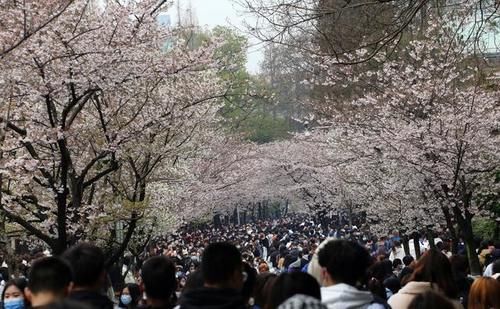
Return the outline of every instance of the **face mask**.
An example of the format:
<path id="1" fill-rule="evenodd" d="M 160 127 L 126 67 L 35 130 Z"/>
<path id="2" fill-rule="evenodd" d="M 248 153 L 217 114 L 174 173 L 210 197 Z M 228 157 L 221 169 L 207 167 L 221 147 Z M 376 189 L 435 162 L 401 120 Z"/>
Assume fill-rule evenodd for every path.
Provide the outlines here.
<path id="1" fill-rule="evenodd" d="M 15 298 L 11 299 L 8 299 L 4 300 L 4 304 L 3 304 L 5 309 L 23 309 L 25 308 L 24 299 L 22 298 Z"/>
<path id="2" fill-rule="evenodd" d="M 122 296 L 121 294 L 120 301 L 125 305 L 129 305 L 132 301 L 132 297 L 129 295 L 123 294 Z"/>

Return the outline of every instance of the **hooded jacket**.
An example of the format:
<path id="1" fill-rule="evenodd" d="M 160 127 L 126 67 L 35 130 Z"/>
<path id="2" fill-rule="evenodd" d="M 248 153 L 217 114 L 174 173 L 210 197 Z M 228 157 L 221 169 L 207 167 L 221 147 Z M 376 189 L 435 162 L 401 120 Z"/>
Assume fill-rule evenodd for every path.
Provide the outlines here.
<path id="1" fill-rule="evenodd" d="M 391 297 L 388 302 L 391 307 L 395 309 L 403 309 L 407 308 L 412 301 L 417 295 L 422 294 L 429 291 L 433 291 L 442 294 L 441 290 L 437 286 L 436 284 L 433 285 L 429 282 L 418 282 L 412 281 L 407 283 L 404 287 Z M 459 309 L 463 309 L 463 307 L 458 300 L 454 300 L 448 299 L 453 304 L 454 308 Z"/>
<path id="2" fill-rule="evenodd" d="M 194 309 L 198 308 L 211 309 L 230 309 L 241 309 L 245 308 L 244 302 L 242 296 L 235 289 L 222 289 L 201 287 L 203 288 L 194 289 L 186 292 L 180 299 L 180 309 Z"/>
<path id="3" fill-rule="evenodd" d="M 375 298 L 370 292 L 358 290 L 358 289 L 345 283 L 341 283 L 326 287 L 321 287 L 321 293 L 322 301 L 328 308 L 333 309 L 384 309 L 385 307 L 383 304 L 375 303 Z"/>

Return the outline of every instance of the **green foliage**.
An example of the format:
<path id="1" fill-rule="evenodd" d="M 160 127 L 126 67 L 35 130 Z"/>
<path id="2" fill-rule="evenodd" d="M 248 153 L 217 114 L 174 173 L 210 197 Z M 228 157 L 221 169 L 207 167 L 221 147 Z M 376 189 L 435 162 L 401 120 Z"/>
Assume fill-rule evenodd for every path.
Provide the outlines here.
<path id="1" fill-rule="evenodd" d="M 474 236 L 475 235 L 482 238 L 483 239 L 493 239 L 495 233 L 496 223 L 493 219 L 483 218 L 476 218 L 478 219 L 474 219 L 472 223 Z"/>
<path id="2" fill-rule="evenodd" d="M 251 141 L 262 144 L 278 140 L 287 138 L 289 135 L 289 128 L 288 124 L 285 119 L 281 118 L 274 118 L 270 115 L 266 114 L 262 114 L 248 119 L 245 125 L 244 130 L 247 134 L 246 138 Z"/>
<path id="3" fill-rule="evenodd" d="M 233 30 L 226 27 L 218 26 L 212 30 L 212 36 L 223 39 L 224 43 L 216 52 L 217 58 L 223 64 L 223 68 L 218 75 L 227 85 L 228 89 L 226 93 L 224 104 L 220 111 L 220 113 L 223 119 L 222 124 L 229 132 L 241 135 L 248 140 L 260 143 L 265 143 L 288 137 L 289 126 L 286 120 L 276 115 L 269 100 L 272 96 L 267 82 L 263 79 L 255 76 L 251 76 L 247 71 L 245 65 L 247 60 L 246 51 L 248 43 L 246 38 L 238 34 Z"/>

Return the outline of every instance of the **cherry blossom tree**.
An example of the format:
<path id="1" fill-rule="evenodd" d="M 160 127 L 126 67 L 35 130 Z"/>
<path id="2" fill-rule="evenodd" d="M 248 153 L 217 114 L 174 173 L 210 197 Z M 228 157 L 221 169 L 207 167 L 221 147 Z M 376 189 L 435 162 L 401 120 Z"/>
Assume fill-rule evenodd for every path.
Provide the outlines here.
<path id="1" fill-rule="evenodd" d="M 143 213 L 135 207 L 124 207 L 125 200 L 136 206 L 147 201 L 147 184 L 161 165 L 173 163 L 180 152 L 194 148 L 191 138 L 210 125 L 218 106 L 217 98 L 224 95 L 216 76 L 219 65 L 213 55 L 219 42 L 210 39 L 197 49 L 187 49 L 182 39 L 176 39 L 176 29 L 165 29 L 157 23 L 156 17 L 164 9 L 165 1 L 148 1 L 106 2 L 102 5 L 89 1 L 56 2 L 52 5 L 38 6 L 37 1 L 27 1 L 26 5 L 9 3 L 2 20 L 12 20 L 7 28 L 2 27 L 1 36 L 12 40 L 5 48 L 0 61 L 1 75 L 0 122 L 2 126 L 1 212 L 10 220 L 20 225 L 29 233 L 44 241 L 57 254 L 78 240 L 93 238 L 109 245 L 111 257 L 120 256 Z M 114 221 L 122 219 L 128 227 L 124 241 L 117 248 L 102 227 L 107 226 L 114 235 Z M 39 21 L 40 16 L 56 16 L 48 22 Z M 28 29 L 21 42 L 16 37 L 24 29 Z M 165 49 L 166 41 L 170 47 Z"/>
<path id="2" fill-rule="evenodd" d="M 435 212 L 431 209 L 441 209 L 450 229 L 456 224 L 461 236 L 465 240 L 472 272 L 479 273 L 472 229 L 472 217 L 483 214 L 491 203 L 498 202 L 498 183 L 496 176 L 500 163 L 497 149 L 500 144 L 498 130 L 500 110 L 498 84 L 489 84 L 478 64 L 481 58 L 476 49 L 477 37 L 461 37 L 455 34 L 465 30 L 456 24 L 453 19 L 430 19 L 426 37 L 411 40 L 393 60 L 384 62 L 380 70 L 369 71 L 354 77 L 371 79 L 375 87 L 350 103 L 356 112 L 349 117 L 334 117 L 334 126 L 341 125 L 362 133 L 358 143 L 362 142 L 366 148 L 376 148 L 383 154 L 385 162 L 395 161 L 400 168 L 409 170 L 408 177 L 413 183 L 424 190 L 425 195 L 421 195 L 422 200 L 427 199 L 430 203 L 411 204 L 411 212 L 416 213 L 424 211 L 431 215 Z M 385 213 L 389 204 L 383 203 L 374 212 Z M 404 190 L 405 186 L 399 183 L 400 189 Z M 385 178 L 391 178 L 389 173 Z M 337 77 L 331 76 L 332 81 Z"/>
<path id="3" fill-rule="evenodd" d="M 494 79 L 488 79 L 482 54 L 485 33 L 496 24 L 498 2 L 472 1 L 458 5 L 454 4 L 443 10 L 423 3 L 405 7 L 417 9 L 401 25 L 405 28 L 395 26 L 396 36 L 385 36 L 392 31 L 380 32 L 381 36 L 370 36 L 340 53 L 335 53 L 342 41 L 331 41 L 332 48 L 323 48 L 324 41 L 317 38 L 325 35 L 320 21 L 324 15 L 335 14 L 335 10 L 321 11 L 321 1 L 298 2 L 244 1 L 247 8 L 260 18 L 254 29 L 263 40 L 287 45 L 305 54 L 317 73 L 304 81 L 313 89 L 322 89 L 321 95 L 309 100 L 322 118 L 315 121 L 328 132 L 330 139 L 313 132 L 309 149 L 315 150 L 306 156 L 310 162 L 296 157 L 302 165 L 294 164 L 293 155 L 281 162 L 289 162 L 288 171 L 312 197 L 323 195 L 323 199 L 335 201 L 335 188 L 347 201 L 357 197 L 367 208 L 369 215 L 377 215 L 385 225 L 397 223 L 407 229 L 417 229 L 432 225 L 446 225 L 453 237 L 462 237 L 466 243 L 471 269 L 475 273 L 479 272 L 472 230 L 472 217 L 485 215 L 490 205 L 498 202 L 499 138 L 499 88 Z M 337 90 L 347 88 L 349 95 L 344 96 Z M 335 167 L 345 157 L 348 163 Z M 330 207 L 337 207 L 339 202 L 331 202 Z M 416 12 L 426 10 L 417 18 Z M 361 2 L 354 4 L 364 6 L 369 4 Z M 319 188 L 316 192 L 311 194 L 312 188 Z M 339 98 L 345 102 L 339 106 Z"/>

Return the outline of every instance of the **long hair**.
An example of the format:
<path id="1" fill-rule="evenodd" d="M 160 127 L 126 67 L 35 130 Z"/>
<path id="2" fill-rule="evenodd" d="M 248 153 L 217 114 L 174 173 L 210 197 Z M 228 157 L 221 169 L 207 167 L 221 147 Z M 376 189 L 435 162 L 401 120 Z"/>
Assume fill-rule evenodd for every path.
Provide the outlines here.
<path id="1" fill-rule="evenodd" d="M 479 309 L 500 308 L 500 283 L 496 280 L 492 278 L 488 277 L 481 277 L 476 279 L 472 285 L 469 293 L 468 306 L 469 309 Z"/>
<path id="2" fill-rule="evenodd" d="M 24 293 L 25 289 L 27 286 L 27 280 L 23 278 L 20 278 L 16 279 L 12 279 L 7 282 L 4 287 L 4 289 L 1 295 L 0 301 L 3 302 L 5 301 L 5 295 L 7 290 L 10 286 L 14 286 L 18 288 L 20 290 L 24 300 L 24 301 L 26 305 L 26 298 Z"/>
<path id="3" fill-rule="evenodd" d="M 431 284 L 435 284 L 450 298 L 457 298 L 458 292 L 455 284 L 450 262 L 444 254 L 435 249 L 430 249 L 424 253 L 420 259 L 416 262 L 413 273 L 411 276 L 409 281 L 425 282 L 430 282 Z"/>

